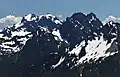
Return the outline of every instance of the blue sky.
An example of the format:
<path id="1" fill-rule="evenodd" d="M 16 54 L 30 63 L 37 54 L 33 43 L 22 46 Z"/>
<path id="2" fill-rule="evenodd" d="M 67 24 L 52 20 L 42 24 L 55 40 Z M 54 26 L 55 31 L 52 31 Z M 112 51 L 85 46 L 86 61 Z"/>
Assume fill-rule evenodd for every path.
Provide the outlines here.
<path id="1" fill-rule="evenodd" d="M 42 14 L 47 13 L 51 13 L 55 15 L 60 15 L 58 14 L 65 16 L 63 17 L 70 16 L 72 13 L 77 12 L 86 12 L 84 13 L 94 12 L 100 19 L 104 19 L 105 18 L 109 15 L 113 15 L 119 17 L 120 17 L 120 10 L 119 8 L 120 4 L 120 0 L 0 0 L 0 17 L 3 17 L 11 14 L 13 15 L 20 16 L 24 16 L 26 14 L 30 13 L 34 13 L 38 15 L 42 13 Z"/>

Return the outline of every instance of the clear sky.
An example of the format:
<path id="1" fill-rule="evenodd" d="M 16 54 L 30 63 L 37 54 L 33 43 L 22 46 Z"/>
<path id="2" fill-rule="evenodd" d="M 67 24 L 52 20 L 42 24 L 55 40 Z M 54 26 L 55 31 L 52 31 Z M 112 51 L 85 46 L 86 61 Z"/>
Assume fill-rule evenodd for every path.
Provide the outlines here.
<path id="1" fill-rule="evenodd" d="M 72 13 L 77 12 L 86 12 L 84 13 L 93 12 L 101 19 L 104 19 L 105 18 L 109 15 L 112 15 L 120 17 L 120 0 L 0 0 L 0 17 L 3 17 L 11 14 L 14 15 L 18 16 L 22 16 L 28 13 L 34 13 L 38 15 L 42 13 L 51 13 L 55 15 L 59 15 L 59 14 L 64 16 L 67 17 L 65 16 L 70 16 Z"/>

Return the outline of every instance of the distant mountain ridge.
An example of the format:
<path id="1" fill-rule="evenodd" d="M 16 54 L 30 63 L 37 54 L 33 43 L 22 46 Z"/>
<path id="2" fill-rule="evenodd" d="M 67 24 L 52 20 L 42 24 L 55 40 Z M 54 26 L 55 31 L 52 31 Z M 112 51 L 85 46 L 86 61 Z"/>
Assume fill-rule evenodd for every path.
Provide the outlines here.
<path id="1" fill-rule="evenodd" d="M 1 77 L 119 77 L 119 64 L 120 38 L 119 40 L 120 34 L 120 24 L 112 21 L 110 21 L 104 25 L 96 16 L 94 13 L 85 14 L 80 12 L 76 13 L 74 13 L 71 17 L 67 17 L 65 21 L 60 21 L 57 17 L 50 14 L 48 14 L 37 16 L 34 14 L 30 14 L 26 15 L 16 24 L 7 27 L 3 29 L 0 33 L 0 60 L 1 58 L 0 65 L 0 72 Z M 108 72 L 104 73 L 106 69 L 107 71 Z M 108 73 L 111 72 L 111 74 Z"/>
<path id="2" fill-rule="evenodd" d="M 2 29 L 8 26 L 10 26 L 14 24 L 16 24 L 21 21 L 22 17 L 18 16 L 10 15 L 7 16 L 3 18 L 0 18 L 0 29 Z"/>

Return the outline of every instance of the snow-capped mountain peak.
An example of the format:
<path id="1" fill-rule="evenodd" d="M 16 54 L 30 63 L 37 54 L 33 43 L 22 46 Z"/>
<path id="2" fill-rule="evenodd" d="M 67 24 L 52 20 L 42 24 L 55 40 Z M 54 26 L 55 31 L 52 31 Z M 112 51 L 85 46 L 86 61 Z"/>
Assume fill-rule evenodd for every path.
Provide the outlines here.
<path id="1" fill-rule="evenodd" d="M 37 19 L 37 16 L 34 14 L 29 14 L 24 17 L 27 21 L 32 21 Z"/>
<path id="2" fill-rule="evenodd" d="M 3 29 L 3 31 L 1 31 L 0 35 L 1 35 L 0 39 L 1 39 L 5 40 L 3 41 L 8 40 L 10 41 L 5 42 L 2 43 L 2 41 L 0 47 L 2 48 L 0 49 L 6 53 L 3 55 L 6 55 L 13 52 L 13 53 L 16 52 L 14 53 L 21 51 L 24 46 L 28 40 L 32 38 L 35 34 L 35 33 L 39 31 L 36 30 L 40 30 L 44 32 L 44 31 L 46 32 L 50 32 L 50 31 L 46 29 L 50 27 L 47 27 L 47 25 L 45 27 L 43 22 L 46 22 L 46 24 L 50 24 L 52 25 L 52 24 L 56 25 L 57 28 L 58 23 L 60 26 L 61 22 L 57 17 L 56 17 L 50 14 L 43 15 L 37 16 L 34 14 L 27 14 L 29 15 L 25 15 L 22 19 L 21 21 L 20 21 L 16 24 Z M 57 41 L 57 38 L 62 41 L 63 41 L 63 40 L 60 35 L 59 30 L 55 31 L 54 29 L 53 32 L 50 33 L 52 34 L 56 37 L 54 37 Z M 6 44 L 10 42 L 14 42 L 15 43 L 8 44 Z M 15 44 L 18 43 L 19 43 L 19 45 Z M 44 17 L 46 18 L 44 21 Z M 16 47 L 11 47 L 14 46 Z"/>
<path id="3" fill-rule="evenodd" d="M 39 16 L 39 19 L 45 18 L 51 20 L 57 24 L 60 24 L 61 26 L 62 22 L 61 20 L 60 20 L 55 16 L 49 13 L 48 14 L 42 15 Z"/>

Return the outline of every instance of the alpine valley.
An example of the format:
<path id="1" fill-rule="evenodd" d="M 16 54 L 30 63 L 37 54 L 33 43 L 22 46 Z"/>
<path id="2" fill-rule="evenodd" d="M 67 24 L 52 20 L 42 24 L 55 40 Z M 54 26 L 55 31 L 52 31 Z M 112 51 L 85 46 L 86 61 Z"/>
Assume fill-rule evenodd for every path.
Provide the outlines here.
<path id="1" fill-rule="evenodd" d="M 105 24 L 104 24 L 98 19 L 94 13 L 85 14 L 80 12 L 76 13 L 74 13 L 71 17 L 67 17 L 66 20 L 62 21 L 55 16 L 48 14 L 38 16 L 34 14 L 30 14 L 26 15 L 16 24 L 14 24 L 3 29 L 0 33 L 0 77 L 120 77 L 120 23 L 110 21 Z"/>

